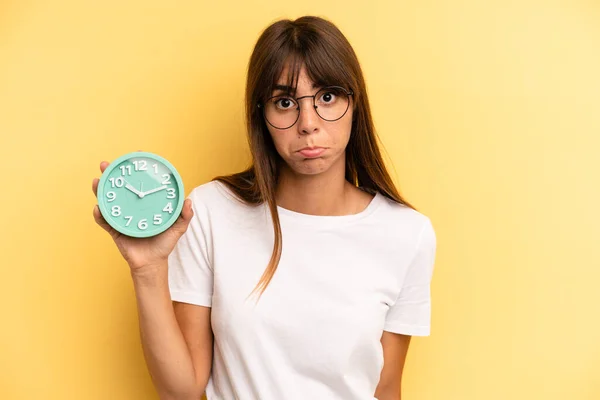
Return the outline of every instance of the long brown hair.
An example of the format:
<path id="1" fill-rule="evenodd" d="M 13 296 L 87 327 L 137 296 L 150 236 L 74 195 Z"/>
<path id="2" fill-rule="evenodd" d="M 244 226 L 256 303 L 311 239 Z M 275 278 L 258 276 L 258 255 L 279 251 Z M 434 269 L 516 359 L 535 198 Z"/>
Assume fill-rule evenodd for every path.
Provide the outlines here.
<path id="1" fill-rule="evenodd" d="M 321 86 L 334 85 L 341 86 L 353 91 L 354 111 L 350 138 L 346 149 L 345 178 L 351 183 L 372 194 L 378 192 L 390 199 L 414 209 L 410 204 L 401 197 L 385 167 L 378 145 L 361 67 L 354 51 L 347 39 L 333 23 L 317 16 L 305 16 L 294 20 L 284 19 L 276 22 L 266 28 L 259 37 L 249 61 L 245 95 L 247 133 L 252 158 L 250 166 L 244 171 L 231 175 L 212 178 L 225 184 L 244 202 L 249 205 L 268 204 L 272 218 L 275 236 L 273 252 L 269 263 L 254 291 L 259 289 L 262 294 L 274 275 L 281 257 L 282 235 L 275 197 L 275 191 L 279 174 L 279 164 L 282 160 L 275 147 L 263 117 L 261 109 L 257 106 L 269 97 L 285 66 L 289 64 L 288 86 L 295 88 L 300 69 L 304 65 L 307 73 L 313 82 Z"/>

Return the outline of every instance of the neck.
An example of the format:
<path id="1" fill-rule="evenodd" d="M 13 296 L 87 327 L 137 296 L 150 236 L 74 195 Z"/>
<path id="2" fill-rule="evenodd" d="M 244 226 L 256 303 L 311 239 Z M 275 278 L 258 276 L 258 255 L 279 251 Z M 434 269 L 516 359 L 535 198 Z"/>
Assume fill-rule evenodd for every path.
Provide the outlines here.
<path id="1" fill-rule="evenodd" d="M 287 165 L 282 166 L 276 191 L 276 201 L 278 205 L 286 209 L 304 214 L 330 216 L 353 214 L 361 210 L 361 204 L 357 204 L 356 193 L 358 189 L 345 179 L 345 164 L 341 162 L 341 167 L 332 166 L 329 170 L 320 174 L 312 175 L 302 175 L 294 173 Z"/>

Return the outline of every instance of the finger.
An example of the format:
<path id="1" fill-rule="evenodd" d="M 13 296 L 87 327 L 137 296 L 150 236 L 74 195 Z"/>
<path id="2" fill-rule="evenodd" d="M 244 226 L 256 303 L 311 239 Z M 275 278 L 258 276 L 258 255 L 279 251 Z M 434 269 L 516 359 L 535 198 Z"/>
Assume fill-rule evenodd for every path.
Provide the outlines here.
<path id="1" fill-rule="evenodd" d="M 93 215 L 95 220 L 97 224 L 110 234 L 111 234 L 112 237 L 113 231 L 114 229 L 109 225 L 103 217 L 99 209 L 98 205 L 96 205 L 93 210 Z"/>
<path id="2" fill-rule="evenodd" d="M 184 205 L 182 209 L 182 216 L 185 220 L 189 222 L 191 219 L 194 213 L 193 214 L 192 202 L 189 198 L 184 201 Z"/>
<path id="3" fill-rule="evenodd" d="M 173 228 L 176 231 L 180 234 L 185 233 L 191 221 L 194 214 L 192 206 L 192 203 L 190 199 L 185 199 L 183 206 L 182 211 Z"/>
<path id="4" fill-rule="evenodd" d="M 93 192 L 96 197 L 97 197 L 97 191 L 99 180 L 98 178 L 94 178 L 93 180 L 92 187 Z"/>
<path id="5" fill-rule="evenodd" d="M 106 161 L 102 161 L 100 164 L 100 168 L 101 172 L 105 172 L 103 171 L 108 167 L 110 163 Z"/>

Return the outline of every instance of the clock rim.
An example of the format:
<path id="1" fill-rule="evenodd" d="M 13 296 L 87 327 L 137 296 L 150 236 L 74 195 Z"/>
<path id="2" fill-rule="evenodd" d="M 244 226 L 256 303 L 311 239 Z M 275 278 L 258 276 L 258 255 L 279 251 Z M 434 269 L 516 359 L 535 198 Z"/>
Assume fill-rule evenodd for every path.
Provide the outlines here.
<path id="1" fill-rule="evenodd" d="M 179 173 L 172 163 L 165 158 L 157 154 L 149 152 L 143 152 L 138 151 L 126 153 L 112 161 L 102 175 L 98 184 L 97 197 L 97 203 L 102 215 L 108 224 L 120 233 L 129 237 L 142 238 L 146 238 L 156 236 L 162 233 L 168 229 L 176 222 L 180 215 L 183 208 L 185 197 L 183 182 Z M 105 201 L 100 201 L 101 198 L 104 199 L 104 187 L 111 172 L 122 162 L 132 158 L 138 158 L 145 157 L 153 159 L 162 163 L 170 170 L 177 184 L 179 196 L 173 215 L 168 222 L 152 231 L 137 232 L 131 231 L 113 222 Z"/>

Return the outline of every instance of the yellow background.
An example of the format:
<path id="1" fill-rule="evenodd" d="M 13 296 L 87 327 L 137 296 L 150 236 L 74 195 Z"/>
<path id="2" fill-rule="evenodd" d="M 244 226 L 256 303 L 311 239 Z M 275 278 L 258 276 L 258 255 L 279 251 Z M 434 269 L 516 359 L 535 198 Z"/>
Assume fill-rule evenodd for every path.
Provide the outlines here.
<path id="1" fill-rule="evenodd" d="M 434 221 L 438 237 L 438 253 L 433 285 L 432 337 L 412 340 L 404 379 L 403 400 L 591 400 L 600 398 L 600 215 L 599 162 L 600 134 L 600 5 L 599 1 L 413 0 L 399 2 L 329 1 L 286 2 L 5 0 L 0 5 L 0 146 L 2 246 L 0 296 L 0 399 L 58 399 L 115 400 L 156 399 L 140 347 L 134 294 L 127 268 L 108 236 L 93 223 L 91 181 L 99 176 L 98 163 L 137 150 L 156 152 L 170 160 L 183 176 L 187 191 L 217 175 L 241 170 L 248 158 L 243 121 L 243 94 L 247 61 L 260 31 L 278 18 L 315 14 L 331 19 L 348 37 L 362 62 L 376 123 L 391 168 L 403 194 Z"/>

